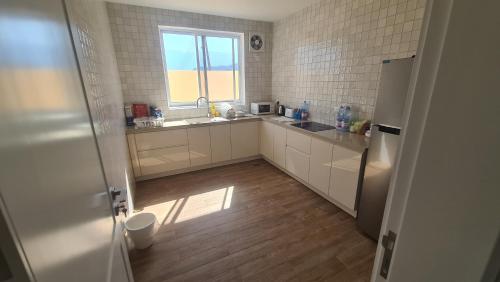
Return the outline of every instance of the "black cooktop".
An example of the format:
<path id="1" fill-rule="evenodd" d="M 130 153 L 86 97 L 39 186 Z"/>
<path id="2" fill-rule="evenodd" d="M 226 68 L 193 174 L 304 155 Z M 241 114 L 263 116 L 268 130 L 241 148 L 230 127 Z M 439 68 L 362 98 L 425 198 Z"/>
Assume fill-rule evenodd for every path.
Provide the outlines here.
<path id="1" fill-rule="evenodd" d="M 314 122 L 302 122 L 298 123 L 295 123 L 290 125 L 292 126 L 304 129 L 312 132 L 316 132 L 321 131 L 335 129 L 335 127 L 328 125 L 320 123 Z"/>

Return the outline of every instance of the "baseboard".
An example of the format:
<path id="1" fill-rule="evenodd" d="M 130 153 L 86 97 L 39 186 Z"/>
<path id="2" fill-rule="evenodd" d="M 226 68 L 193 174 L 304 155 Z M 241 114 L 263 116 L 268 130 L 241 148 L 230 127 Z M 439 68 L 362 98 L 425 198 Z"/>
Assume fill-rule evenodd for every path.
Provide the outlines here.
<path id="1" fill-rule="evenodd" d="M 333 199 L 328 195 L 316 188 L 311 185 L 300 178 L 292 174 L 282 167 L 273 161 L 264 156 L 262 156 L 262 160 L 263 159 L 280 170 L 288 175 L 308 188 L 322 197 L 341 209 L 347 213 L 355 218 L 357 217 L 357 211 L 349 209 L 344 205 Z"/>

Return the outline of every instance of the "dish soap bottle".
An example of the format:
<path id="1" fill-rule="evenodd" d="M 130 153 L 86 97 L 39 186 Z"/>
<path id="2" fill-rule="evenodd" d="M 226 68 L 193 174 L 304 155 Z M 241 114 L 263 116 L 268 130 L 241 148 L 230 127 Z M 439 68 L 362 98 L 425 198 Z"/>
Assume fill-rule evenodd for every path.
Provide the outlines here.
<path id="1" fill-rule="evenodd" d="M 210 116 L 212 117 L 216 117 L 216 113 L 217 113 L 215 106 L 216 105 L 212 102 L 211 101 L 209 108 L 210 106 Z"/>

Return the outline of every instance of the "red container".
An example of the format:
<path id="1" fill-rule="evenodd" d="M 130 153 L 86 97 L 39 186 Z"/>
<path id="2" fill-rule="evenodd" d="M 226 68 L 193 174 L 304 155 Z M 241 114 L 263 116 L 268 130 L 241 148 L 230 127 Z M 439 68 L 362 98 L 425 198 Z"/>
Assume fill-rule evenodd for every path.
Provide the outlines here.
<path id="1" fill-rule="evenodd" d="M 133 104 L 132 106 L 132 110 L 134 118 L 147 117 L 149 116 L 148 109 L 148 105 L 146 104 Z"/>

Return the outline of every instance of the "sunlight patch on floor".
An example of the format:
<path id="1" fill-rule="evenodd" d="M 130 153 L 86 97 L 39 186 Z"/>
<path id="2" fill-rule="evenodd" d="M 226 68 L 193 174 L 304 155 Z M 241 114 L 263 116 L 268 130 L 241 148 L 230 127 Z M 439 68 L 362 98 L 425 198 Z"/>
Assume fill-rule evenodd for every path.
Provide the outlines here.
<path id="1" fill-rule="evenodd" d="M 185 203 L 180 211 L 178 216 L 174 220 L 175 223 L 181 222 L 213 213 L 221 211 L 230 207 L 231 203 L 234 186 L 224 188 L 211 191 L 195 195 L 190 196 L 187 198 Z"/>
<path id="2" fill-rule="evenodd" d="M 155 214 L 159 223 L 162 225 L 167 225 L 171 223 L 177 223 L 189 220 L 213 213 L 222 211 L 230 208 L 233 195 L 234 186 L 218 189 L 195 195 L 191 195 L 187 197 L 156 204 L 144 207 L 140 212 L 141 213 L 147 212 Z"/>

